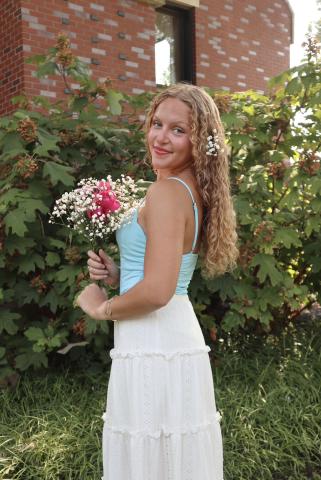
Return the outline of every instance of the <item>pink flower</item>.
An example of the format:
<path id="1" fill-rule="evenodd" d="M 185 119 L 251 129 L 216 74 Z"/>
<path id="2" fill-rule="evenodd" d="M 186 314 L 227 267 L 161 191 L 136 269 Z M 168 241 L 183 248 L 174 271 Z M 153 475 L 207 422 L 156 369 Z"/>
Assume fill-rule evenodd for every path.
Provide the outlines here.
<path id="1" fill-rule="evenodd" d="M 111 212 L 114 212 L 120 208 L 120 203 L 117 199 L 115 194 L 112 190 L 110 186 L 109 182 L 103 181 L 102 179 L 99 183 L 94 196 L 94 200 L 95 208 L 87 210 L 87 216 L 91 219 L 94 214 L 99 217 L 104 214 L 105 215 Z"/>

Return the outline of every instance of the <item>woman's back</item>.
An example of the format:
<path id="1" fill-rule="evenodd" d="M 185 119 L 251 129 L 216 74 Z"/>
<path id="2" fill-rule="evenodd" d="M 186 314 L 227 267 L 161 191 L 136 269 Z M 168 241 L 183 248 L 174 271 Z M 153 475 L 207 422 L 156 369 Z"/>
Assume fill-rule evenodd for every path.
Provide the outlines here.
<path id="1" fill-rule="evenodd" d="M 145 207 L 134 210 L 131 223 L 126 224 L 118 230 L 116 236 L 120 251 L 120 269 L 121 273 L 120 282 L 120 293 L 122 294 L 144 278 L 144 264 L 146 249 L 146 243 L 147 239 L 145 222 L 143 226 L 140 222 L 140 216 Z M 195 268 L 197 263 L 198 255 L 195 249 L 199 239 L 202 214 L 199 215 L 198 207 L 191 189 L 187 183 L 182 179 L 178 177 L 168 177 L 167 179 L 175 180 L 181 184 L 186 192 L 189 198 L 183 197 L 180 189 L 176 204 L 172 207 L 180 210 L 180 214 L 187 217 L 187 226 L 184 238 L 184 244 L 189 242 L 188 252 L 184 247 L 175 292 L 175 294 L 187 294 L 187 290 Z M 178 203 L 182 200 L 184 204 Z M 146 216 L 144 219 L 146 223 Z"/>

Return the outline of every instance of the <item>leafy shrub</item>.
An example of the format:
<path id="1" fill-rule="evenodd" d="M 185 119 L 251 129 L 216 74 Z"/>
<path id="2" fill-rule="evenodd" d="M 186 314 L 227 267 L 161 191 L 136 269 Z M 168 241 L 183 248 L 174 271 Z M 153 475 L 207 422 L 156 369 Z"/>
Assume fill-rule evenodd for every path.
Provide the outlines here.
<path id="1" fill-rule="evenodd" d="M 226 303 L 228 309 L 222 317 L 222 327 L 226 330 L 244 328 L 248 331 L 264 331 L 277 333 L 320 297 L 320 278 L 321 262 L 319 254 L 321 243 L 321 163 L 320 146 L 321 112 L 320 108 L 321 92 L 320 60 L 313 41 L 309 38 L 307 48 L 307 62 L 283 73 L 270 81 L 271 92 L 267 95 L 250 92 L 216 96 L 226 128 L 230 151 L 234 195 L 239 227 L 240 245 L 239 267 L 233 273 L 216 279 L 205 286 L 211 292 L 217 292 L 221 302 Z M 215 305 L 208 308 L 210 316 L 215 315 Z"/>
<path id="2" fill-rule="evenodd" d="M 109 82 L 98 84 L 89 78 L 84 66 L 71 53 L 67 39 L 60 35 L 56 46 L 45 56 L 32 57 L 30 61 L 38 62 L 38 76 L 61 74 L 67 87 L 66 101 L 51 104 L 40 97 L 31 99 L 16 97 L 17 109 L 13 115 L 0 119 L 1 255 L 0 293 L 2 301 L 0 312 L 0 364 L 3 378 L 15 372 L 48 365 L 48 356 L 54 359 L 57 349 L 74 344 L 87 345 L 87 349 L 73 348 L 68 355 L 74 360 L 91 352 L 103 363 L 107 362 L 105 349 L 113 341 L 109 322 L 96 322 L 72 307 L 74 296 L 86 281 L 86 244 L 71 236 L 65 227 L 48 224 L 48 214 L 56 198 L 66 190 L 73 188 L 79 179 L 91 176 L 99 178 L 109 173 L 115 178 L 122 173 L 151 182 L 154 178 L 149 166 L 145 166 L 143 135 L 138 115 L 144 109 L 153 94 L 130 96 L 114 91 Z M 320 145 L 320 63 L 317 54 L 309 52 L 305 63 L 286 72 L 270 81 L 271 91 L 265 95 L 250 91 L 242 93 L 211 92 L 220 109 L 230 148 L 232 185 L 239 225 L 240 253 L 239 267 L 233 272 L 205 283 L 197 267 L 191 286 L 190 295 L 208 341 L 213 341 L 225 332 L 254 334 L 281 331 L 306 307 L 320 296 L 320 245 L 321 177 L 319 149 Z M 118 250 L 114 239 L 105 249 L 118 261 Z M 79 82 L 79 90 L 73 90 L 69 85 L 70 79 Z"/>

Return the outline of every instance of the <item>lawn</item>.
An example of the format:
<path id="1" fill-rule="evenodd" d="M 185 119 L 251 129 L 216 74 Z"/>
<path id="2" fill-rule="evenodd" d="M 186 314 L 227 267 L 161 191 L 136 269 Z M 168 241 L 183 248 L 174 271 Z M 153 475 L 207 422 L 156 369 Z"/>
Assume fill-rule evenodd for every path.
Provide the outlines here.
<path id="1" fill-rule="evenodd" d="M 292 328 L 277 338 L 249 339 L 245 336 L 236 342 L 227 337 L 212 348 L 211 357 L 217 406 L 222 416 L 221 421 L 224 445 L 225 480 L 286 480 L 321 479 L 321 321 L 303 319 L 298 327 Z M 5 480 L 100 480 L 102 471 L 101 448 L 102 413 L 105 409 L 108 373 L 86 368 L 79 364 L 78 369 L 62 367 L 40 372 L 24 374 L 14 390 L 1 390 L 0 447 L 0 479 Z"/>

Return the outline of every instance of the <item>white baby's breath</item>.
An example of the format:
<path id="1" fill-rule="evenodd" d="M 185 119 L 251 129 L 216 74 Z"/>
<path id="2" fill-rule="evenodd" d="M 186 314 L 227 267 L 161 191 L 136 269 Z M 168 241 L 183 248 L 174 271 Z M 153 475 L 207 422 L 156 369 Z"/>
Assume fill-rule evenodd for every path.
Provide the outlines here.
<path id="1" fill-rule="evenodd" d="M 54 207 L 50 215 L 49 223 L 61 223 L 56 220 L 62 221 L 65 226 L 82 235 L 92 243 L 95 239 L 107 240 L 108 237 L 122 225 L 131 221 L 134 210 L 140 204 L 139 194 L 139 190 L 134 181 L 131 177 L 121 174 L 121 178 L 114 180 L 109 174 L 106 179 L 98 180 L 91 177 L 80 180 L 77 185 L 77 188 L 69 192 L 65 192 L 60 198 L 56 200 Z M 103 198 L 102 192 L 107 192 L 107 195 L 114 195 L 121 206 L 117 210 L 99 213 L 95 213 L 95 209 L 102 206 L 98 204 Z M 111 190 L 104 188 L 105 182 L 108 182 Z M 90 216 L 87 212 L 93 212 Z"/>
<path id="2" fill-rule="evenodd" d="M 224 151 L 224 147 L 220 145 L 220 143 L 218 139 L 218 134 L 217 129 L 213 129 L 213 135 L 209 135 L 207 138 L 206 155 L 217 155 L 220 151 Z"/>

